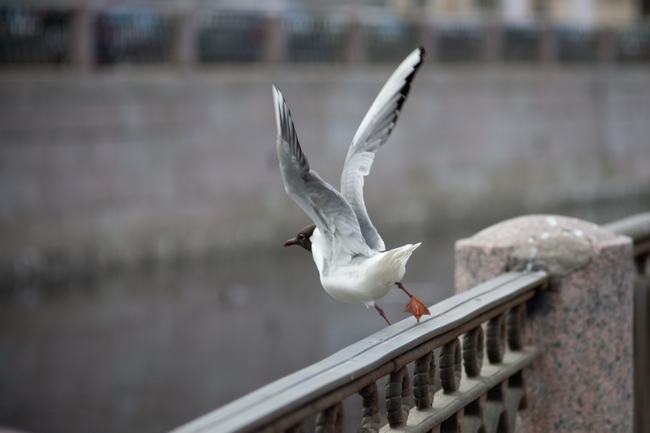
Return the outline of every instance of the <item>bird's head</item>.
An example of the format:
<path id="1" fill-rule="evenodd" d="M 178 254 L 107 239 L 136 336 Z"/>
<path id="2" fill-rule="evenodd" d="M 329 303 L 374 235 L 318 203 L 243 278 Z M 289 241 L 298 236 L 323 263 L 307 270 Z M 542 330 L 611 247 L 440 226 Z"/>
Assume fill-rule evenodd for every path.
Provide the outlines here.
<path id="1" fill-rule="evenodd" d="M 311 252 L 311 237 L 316 227 L 316 224 L 310 224 L 300 230 L 298 234 L 295 238 L 287 240 L 284 244 L 285 247 L 294 245 L 298 245 L 302 246 L 306 250 Z"/>

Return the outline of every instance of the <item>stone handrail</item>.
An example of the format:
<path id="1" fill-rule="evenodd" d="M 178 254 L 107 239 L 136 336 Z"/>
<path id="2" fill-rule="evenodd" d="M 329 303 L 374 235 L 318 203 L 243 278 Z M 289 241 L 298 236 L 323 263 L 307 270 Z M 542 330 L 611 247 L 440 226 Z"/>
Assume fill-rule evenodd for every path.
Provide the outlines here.
<path id="1" fill-rule="evenodd" d="M 527 392 L 536 409 L 522 412 L 517 428 L 527 432 L 560 431 L 582 432 L 645 431 L 641 424 L 648 421 L 642 401 L 647 401 L 648 390 L 647 369 L 639 359 L 639 353 L 647 353 L 647 341 L 639 340 L 640 330 L 647 335 L 647 321 L 647 306 L 647 285 L 635 272 L 635 262 L 638 272 L 645 272 L 649 244 L 650 212 L 601 226 L 577 219 L 553 215 L 536 215 L 520 217 L 500 223 L 456 243 L 456 291 L 461 292 L 506 271 L 526 268 L 543 269 L 549 273 L 549 289 L 539 296 L 529 317 L 529 330 L 536 345 L 542 349 L 540 356 L 531 366 L 528 373 Z"/>
<path id="2" fill-rule="evenodd" d="M 267 431 L 305 432 L 305 421 L 315 415 L 316 431 L 343 431 L 343 401 L 359 393 L 363 406 L 358 432 L 514 431 L 516 412 L 530 406 L 520 417 L 524 431 L 606 431 L 614 427 L 631 432 L 632 396 L 631 305 L 632 257 L 640 270 L 650 250 L 650 214 L 642 214 L 601 227 L 575 219 L 556 216 L 532 216 L 506 221 L 456 245 L 458 294 L 429 308 L 432 314 L 418 323 L 411 317 L 382 330 L 317 363 L 277 381 L 174 430 L 174 433 Z M 381 414 L 377 381 L 386 377 L 385 413 Z M 610 381 L 620 386 L 614 399 L 606 393 L 593 397 L 599 386 L 610 390 Z M 490 274 L 496 275 L 464 292 L 462 286 Z M 595 294 L 618 299 L 615 304 L 592 299 Z M 616 408 L 603 411 L 601 400 Z M 581 368 L 591 374 L 582 378 L 579 372 Z M 436 377 L 440 379 L 441 389 L 435 390 Z M 459 271 L 473 274 L 459 279 Z M 590 324 L 586 330 L 580 327 L 580 321 Z M 556 261 L 569 263 L 559 267 Z M 516 273 L 507 269 L 524 269 Z M 388 423 L 380 427 L 382 418 Z"/>
<path id="3" fill-rule="evenodd" d="M 377 381 L 385 376 L 389 378 L 386 388 L 386 402 L 388 425 L 381 431 L 399 427 L 400 431 L 425 432 L 443 425 L 467 424 L 476 426 L 513 424 L 516 410 L 526 405 L 522 369 L 538 355 L 538 349 L 524 344 L 525 302 L 546 285 L 547 275 L 542 272 L 504 274 L 469 291 L 450 298 L 431 307 L 431 315 L 416 323 L 413 318 L 406 319 L 338 352 L 322 361 L 268 385 L 174 431 L 174 433 L 248 431 L 300 431 L 303 421 L 317 413 L 316 425 L 342 423 L 341 401 L 359 392 L 363 400 L 363 416 L 360 424 L 369 431 L 379 431 L 379 411 Z M 433 351 L 438 348 L 442 350 L 439 361 L 442 389 L 434 394 L 435 365 Z M 406 365 L 414 362 L 413 390 Z M 482 366 L 484 348 L 490 365 Z M 410 395 L 415 398 L 415 408 L 411 409 Z M 462 346 L 459 338 L 464 335 Z"/>
<path id="4" fill-rule="evenodd" d="M 637 263 L 637 267 L 640 274 L 646 274 L 645 265 L 650 254 L 650 212 L 635 215 L 602 225 L 604 228 L 613 232 L 630 237 L 633 243 L 635 260 Z"/>

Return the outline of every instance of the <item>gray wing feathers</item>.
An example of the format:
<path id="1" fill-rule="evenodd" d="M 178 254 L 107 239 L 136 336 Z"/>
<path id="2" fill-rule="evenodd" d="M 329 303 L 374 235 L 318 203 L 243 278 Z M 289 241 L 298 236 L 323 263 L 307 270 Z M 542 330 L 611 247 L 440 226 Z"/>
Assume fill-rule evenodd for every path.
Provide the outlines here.
<path id="1" fill-rule="evenodd" d="M 300 146 L 290 112 L 280 91 L 273 85 L 277 133 L 277 151 L 286 192 L 301 208 L 316 225 L 322 233 L 330 238 L 334 249 L 353 255 L 361 254 L 370 256 L 372 252 L 364 240 L 355 213 L 342 195 L 320 177 L 317 172 L 311 169 L 307 159 Z"/>
<path id="2" fill-rule="evenodd" d="M 364 177 L 368 174 L 374 160 L 374 154 L 386 141 L 394 128 L 411 86 L 411 82 L 422 63 L 425 52 L 421 46 L 412 52 L 398 67 L 388 80 L 378 95 L 364 118 L 353 139 L 347 155 L 341 178 L 341 193 L 348 202 L 357 216 L 363 237 L 370 248 L 381 251 L 385 249 L 385 245 L 369 218 L 365 205 L 363 194 Z"/>
<path id="3" fill-rule="evenodd" d="M 361 152 L 351 155 L 346 161 L 345 169 L 354 172 L 359 173 L 355 176 L 349 176 L 347 185 L 347 189 L 342 187 L 342 191 L 363 191 L 364 177 L 368 174 L 374 160 L 375 154 L 371 152 Z M 360 227 L 361 233 L 369 247 L 378 251 L 384 251 L 385 247 L 384 242 L 371 222 L 366 211 L 362 193 L 355 201 L 356 208 L 351 204 L 356 215 Z"/>

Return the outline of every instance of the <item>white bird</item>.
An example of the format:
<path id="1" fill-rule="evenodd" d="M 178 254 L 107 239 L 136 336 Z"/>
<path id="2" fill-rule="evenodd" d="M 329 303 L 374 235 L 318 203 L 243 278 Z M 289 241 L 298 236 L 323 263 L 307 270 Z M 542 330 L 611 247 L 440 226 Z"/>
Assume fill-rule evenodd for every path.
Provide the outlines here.
<path id="1" fill-rule="evenodd" d="M 423 314 L 430 314 L 425 304 L 408 292 L 401 283 L 408 259 L 420 243 L 405 245 L 385 252 L 384 242 L 371 222 L 366 209 L 363 196 L 364 177 L 369 173 L 377 150 L 386 142 L 394 127 L 411 86 L 411 82 L 423 61 L 425 50 L 421 47 L 412 52 L 399 66 L 383 87 L 364 118 L 353 139 L 346 158 L 341 178 L 340 193 L 312 170 L 298 140 L 289 109 L 280 91 L 273 84 L 273 91 L 277 132 L 277 151 L 286 192 L 314 222 L 301 230 L 296 237 L 285 242 L 284 246 L 299 245 L 311 252 L 320 275 L 320 281 L 326 292 L 336 299 L 348 303 L 364 303 L 367 307 L 374 306 L 387 323 L 392 324 L 375 301 L 385 296 L 395 284 L 410 297 L 405 310 L 415 316 L 418 321 Z"/>

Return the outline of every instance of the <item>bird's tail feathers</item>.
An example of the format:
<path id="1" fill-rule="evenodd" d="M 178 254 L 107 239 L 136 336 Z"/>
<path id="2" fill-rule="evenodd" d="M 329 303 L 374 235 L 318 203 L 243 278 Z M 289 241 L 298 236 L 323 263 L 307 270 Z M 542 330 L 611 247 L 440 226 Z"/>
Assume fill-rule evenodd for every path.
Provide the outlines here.
<path id="1" fill-rule="evenodd" d="M 418 243 L 416 244 L 409 244 L 390 250 L 385 253 L 381 259 L 381 262 L 383 262 L 387 265 L 393 264 L 394 265 L 400 265 L 404 266 L 410 257 L 414 250 L 418 248 L 422 243 Z"/>

